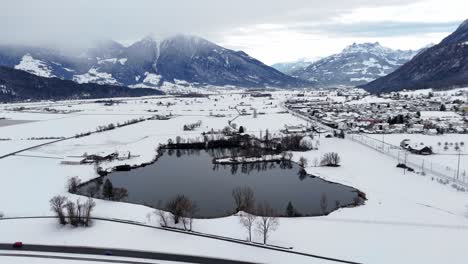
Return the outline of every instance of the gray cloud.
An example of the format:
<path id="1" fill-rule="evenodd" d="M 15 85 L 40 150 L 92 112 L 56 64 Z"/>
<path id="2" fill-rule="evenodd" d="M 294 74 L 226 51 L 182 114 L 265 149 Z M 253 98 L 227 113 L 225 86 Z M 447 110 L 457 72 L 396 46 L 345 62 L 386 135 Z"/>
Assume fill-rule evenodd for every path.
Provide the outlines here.
<path id="1" fill-rule="evenodd" d="M 292 0 L 288 1 L 254 0 L 223 1 L 217 0 L 174 0 L 170 1 L 150 0 L 77 0 L 72 1 L 56 0 L 15 0 L 2 3 L 2 11 L 0 15 L 0 42 L 35 44 L 51 44 L 76 46 L 87 45 L 90 41 L 100 39 L 135 40 L 149 34 L 161 37 L 178 33 L 195 34 L 216 41 L 221 40 L 226 33 L 240 27 L 264 23 L 288 24 L 302 22 L 325 22 L 329 19 L 344 12 L 348 12 L 359 7 L 369 7 L 383 5 L 397 5 L 415 1 L 405 0 L 349 0 L 345 1 L 337 0 L 320 1 L 316 0 Z"/>
<path id="2" fill-rule="evenodd" d="M 386 22 L 363 22 L 350 24 L 332 23 L 325 23 L 320 25 L 300 26 L 301 25 L 291 26 L 290 28 L 304 33 L 323 34 L 327 34 L 328 36 L 343 37 L 387 37 L 391 36 L 395 37 L 400 36 L 406 36 L 418 34 L 433 33 L 445 33 L 454 31 L 462 21 L 433 23 L 429 22 L 397 22 L 390 21 Z"/>

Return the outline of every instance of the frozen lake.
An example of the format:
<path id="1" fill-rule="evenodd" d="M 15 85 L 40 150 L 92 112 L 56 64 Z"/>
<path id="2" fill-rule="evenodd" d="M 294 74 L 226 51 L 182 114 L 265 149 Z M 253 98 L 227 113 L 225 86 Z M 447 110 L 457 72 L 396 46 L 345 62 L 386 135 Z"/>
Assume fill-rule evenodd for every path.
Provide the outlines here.
<path id="1" fill-rule="evenodd" d="M 128 190 L 128 202 L 148 205 L 156 207 L 159 201 L 162 206 L 169 200 L 179 194 L 185 195 L 196 202 L 199 209 L 196 216 L 203 218 L 219 217 L 229 215 L 234 212 L 235 204 L 232 195 L 232 190 L 237 187 L 249 186 L 254 192 L 256 202 L 267 202 L 280 214 L 284 215 L 289 201 L 301 215 L 322 215 L 322 209 L 320 202 L 322 196 L 326 196 L 327 212 L 333 211 L 339 206 L 354 204 L 354 200 L 357 195 L 356 189 L 339 184 L 333 183 L 308 175 L 299 176 L 300 167 L 292 162 L 281 163 L 271 162 L 262 162 L 246 164 L 228 165 L 216 165 L 212 163 L 213 151 L 188 149 L 190 150 L 165 150 L 164 154 L 153 164 L 128 171 L 116 171 L 104 177 L 102 182 L 109 178 L 114 187 L 122 187 Z M 87 185 L 82 187 L 82 191 L 86 191 Z M 96 182 L 89 182 L 88 186 Z"/>

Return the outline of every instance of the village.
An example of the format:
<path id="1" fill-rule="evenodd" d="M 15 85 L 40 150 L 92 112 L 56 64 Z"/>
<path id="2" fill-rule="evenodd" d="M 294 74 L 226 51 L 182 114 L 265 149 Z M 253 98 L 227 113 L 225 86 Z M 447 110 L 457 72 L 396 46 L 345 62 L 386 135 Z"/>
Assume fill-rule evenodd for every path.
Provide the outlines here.
<path id="1" fill-rule="evenodd" d="M 431 135 L 450 133 L 468 133 L 468 101 L 468 90 L 456 90 L 449 92 L 440 92 L 424 91 L 417 93 L 406 92 L 385 94 L 377 96 L 370 96 L 358 89 L 350 89 L 345 91 L 327 92 L 312 92 L 301 94 L 286 101 L 285 106 L 290 110 L 298 113 L 334 129 L 343 130 L 347 133 L 387 134 L 398 133 L 415 133 Z"/>

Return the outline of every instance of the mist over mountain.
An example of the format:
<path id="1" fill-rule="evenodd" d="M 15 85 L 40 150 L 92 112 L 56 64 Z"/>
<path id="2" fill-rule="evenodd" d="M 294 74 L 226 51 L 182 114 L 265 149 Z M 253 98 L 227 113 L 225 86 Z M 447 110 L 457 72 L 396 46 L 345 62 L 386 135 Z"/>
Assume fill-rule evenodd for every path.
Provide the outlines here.
<path id="1" fill-rule="evenodd" d="M 310 58 L 302 58 L 295 61 L 287 62 L 282 62 L 271 65 L 274 68 L 286 74 L 290 74 L 295 71 L 306 68 L 307 67 L 311 64 L 321 59 L 321 57 L 312 57 Z"/>

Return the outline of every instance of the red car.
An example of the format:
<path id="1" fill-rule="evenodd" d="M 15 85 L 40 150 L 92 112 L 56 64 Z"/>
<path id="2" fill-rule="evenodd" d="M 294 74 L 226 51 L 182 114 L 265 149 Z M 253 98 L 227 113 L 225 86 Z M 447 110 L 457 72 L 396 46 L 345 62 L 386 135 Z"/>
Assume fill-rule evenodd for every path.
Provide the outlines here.
<path id="1" fill-rule="evenodd" d="M 13 248 L 20 248 L 24 245 L 23 244 L 22 242 L 17 242 L 13 243 L 12 247 L 13 245 Z"/>

